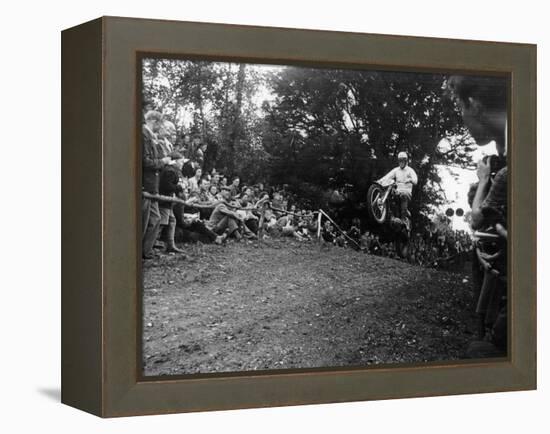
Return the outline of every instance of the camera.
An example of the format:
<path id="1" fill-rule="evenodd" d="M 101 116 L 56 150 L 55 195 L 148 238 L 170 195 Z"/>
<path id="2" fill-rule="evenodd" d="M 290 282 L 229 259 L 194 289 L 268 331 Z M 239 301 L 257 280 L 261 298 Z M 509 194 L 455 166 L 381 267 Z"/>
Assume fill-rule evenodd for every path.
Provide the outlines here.
<path id="1" fill-rule="evenodd" d="M 494 177 L 502 168 L 506 167 L 506 158 L 502 156 L 494 155 L 487 155 L 483 157 L 483 162 L 485 163 L 489 162 L 489 163 L 491 170 L 490 176 L 491 180 L 492 181 Z"/>

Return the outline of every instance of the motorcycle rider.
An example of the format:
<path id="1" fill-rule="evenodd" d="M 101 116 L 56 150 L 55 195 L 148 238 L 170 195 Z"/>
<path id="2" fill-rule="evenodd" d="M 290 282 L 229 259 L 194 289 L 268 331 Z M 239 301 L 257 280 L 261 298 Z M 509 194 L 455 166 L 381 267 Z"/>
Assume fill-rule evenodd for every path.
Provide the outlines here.
<path id="1" fill-rule="evenodd" d="M 385 187 L 393 183 L 396 183 L 396 194 L 399 201 L 400 219 L 410 224 L 410 214 L 408 210 L 408 205 L 412 197 L 412 192 L 413 186 L 417 185 L 418 179 L 416 172 L 408 164 L 408 157 L 407 153 L 402 151 L 398 153 L 398 166 L 377 181 L 377 183 Z"/>

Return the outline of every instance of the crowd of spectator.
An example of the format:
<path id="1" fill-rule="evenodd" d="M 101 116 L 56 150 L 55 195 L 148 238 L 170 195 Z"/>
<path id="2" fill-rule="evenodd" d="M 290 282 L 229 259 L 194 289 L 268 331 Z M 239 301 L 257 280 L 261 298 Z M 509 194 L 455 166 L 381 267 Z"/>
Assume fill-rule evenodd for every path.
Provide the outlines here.
<path id="1" fill-rule="evenodd" d="M 463 265 L 470 258 L 473 247 L 473 241 L 469 233 L 461 230 L 457 231 L 447 228 L 443 230 L 431 230 L 427 229 L 423 232 L 417 232 L 412 234 L 407 246 L 405 257 L 400 256 L 394 240 L 386 240 L 377 233 L 367 230 L 362 232 L 359 220 L 355 218 L 348 230 L 343 233 L 338 234 L 330 221 L 325 221 L 323 232 L 323 238 L 327 241 L 339 246 L 355 248 L 369 254 L 404 260 L 410 263 L 422 266 L 438 268 L 445 268 L 453 264 Z"/>
<path id="2" fill-rule="evenodd" d="M 260 235 L 264 237 L 285 236 L 304 241 L 309 240 L 317 230 L 316 215 L 311 211 L 289 203 L 289 197 L 283 189 L 268 187 L 261 183 L 250 185 L 243 184 L 238 176 L 229 177 L 215 169 L 206 172 L 203 159 L 208 146 L 197 137 L 176 145 L 176 129 L 173 123 L 165 119 L 159 111 L 149 110 L 144 115 L 144 122 L 142 130 L 143 180 L 142 189 L 145 194 L 142 202 L 143 254 L 144 260 L 155 257 L 155 247 L 164 248 L 167 253 L 184 253 L 176 244 L 176 239 L 185 242 L 201 241 L 221 244 L 230 239 L 256 239 Z"/>
<path id="3" fill-rule="evenodd" d="M 453 263 L 462 264 L 471 257 L 471 253 L 473 249 L 473 240 L 468 232 L 461 230 L 452 230 L 447 228 L 443 230 L 427 231 L 423 234 L 417 233 L 413 234 L 409 243 L 408 252 L 408 257 L 410 262 L 423 266 L 429 266 L 437 268 L 445 268 Z"/>

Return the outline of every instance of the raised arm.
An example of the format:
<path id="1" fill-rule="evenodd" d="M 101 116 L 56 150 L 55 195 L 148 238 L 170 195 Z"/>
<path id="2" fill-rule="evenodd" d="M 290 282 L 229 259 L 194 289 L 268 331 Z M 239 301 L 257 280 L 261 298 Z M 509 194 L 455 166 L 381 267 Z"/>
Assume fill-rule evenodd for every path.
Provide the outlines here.
<path id="1" fill-rule="evenodd" d="M 377 181 L 379 184 L 383 185 L 387 185 L 391 183 L 393 181 L 395 181 L 396 168 L 394 168 L 384 176 Z"/>
<path id="2" fill-rule="evenodd" d="M 484 218 L 482 210 L 482 205 L 489 191 L 490 185 L 490 164 L 481 160 L 478 164 L 477 172 L 479 180 L 478 186 L 472 203 L 471 225 L 474 230 L 478 229 L 482 226 Z"/>

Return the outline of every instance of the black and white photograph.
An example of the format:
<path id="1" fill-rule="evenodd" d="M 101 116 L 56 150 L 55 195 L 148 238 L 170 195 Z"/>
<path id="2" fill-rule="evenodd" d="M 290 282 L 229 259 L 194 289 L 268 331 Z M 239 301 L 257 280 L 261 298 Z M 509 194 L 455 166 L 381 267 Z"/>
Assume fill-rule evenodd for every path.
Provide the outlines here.
<path id="1" fill-rule="evenodd" d="M 550 152 L 549 102 L 550 28 L 544 3 L 528 0 L 510 5 L 492 0 L 370 2 L 347 0 L 335 2 L 282 0 L 267 4 L 247 1 L 103 0 L 62 4 L 25 0 L 5 4 L 3 32 L 4 133 L 3 198 L 4 258 L 2 272 L 3 313 L 4 433 L 42 432 L 46 426 L 61 434 L 135 434 L 177 431 L 225 434 L 324 434 L 361 429 L 421 434 L 518 433 L 546 433 L 548 425 L 550 318 L 546 259 L 550 244 L 544 183 Z"/>
<path id="2" fill-rule="evenodd" d="M 142 230 L 141 363 L 143 377 L 300 369 L 367 367 L 379 365 L 423 364 L 498 358 L 508 356 L 507 250 L 507 147 L 509 78 L 473 72 L 394 70 L 243 63 L 143 55 L 138 64 L 140 79 L 137 127 L 141 153 L 141 226 Z"/>

